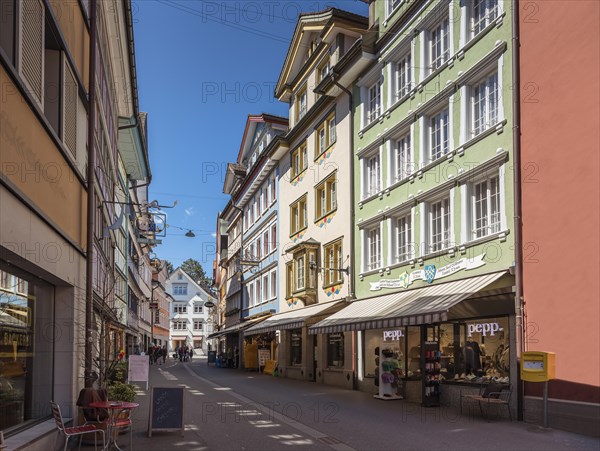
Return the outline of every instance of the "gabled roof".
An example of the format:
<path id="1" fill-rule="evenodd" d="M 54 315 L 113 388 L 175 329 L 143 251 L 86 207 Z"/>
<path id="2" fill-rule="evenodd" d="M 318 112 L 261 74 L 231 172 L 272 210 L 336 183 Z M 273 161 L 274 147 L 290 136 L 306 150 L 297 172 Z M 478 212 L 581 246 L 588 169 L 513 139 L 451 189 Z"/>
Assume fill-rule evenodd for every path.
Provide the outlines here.
<path id="1" fill-rule="evenodd" d="M 289 123 L 288 118 L 264 113 L 255 115 L 249 114 L 247 120 L 240 146 L 237 159 L 238 165 L 243 163 L 244 154 L 252 147 L 254 134 L 258 124 L 262 123 L 283 126 L 287 128 Z"/>
<path id="2" fill-rule="evenodd" d="M 172 283 L 177 283 L 175 276 L 178 274 L 182 274 L 186 278 L 187 282 L 191 283 L 196 289 L 196 291 L 200 291 L 204 293 L 207 297 L 211 297 L 209 290 L 197 282 L 193 280 L 191 276 L 179 267 L 172 272 L 167 280 Z"/>
<path id="3" fill-rule="evenodd" d="M 300 15 L 275 89 L 275 97 L 283 101 L 284 94 L 291 89 L 292 82 L 301 71 L 302 67 L 310 61 L 305 59 L 304 56 L 308 51 L 311 41 L 311 34 L 317 33 L 320 41 L 325 38 L 336 24 L 341 24 L 345 29 L 354 31 L 358 35 L 368 28 L 368 18 L 364 16 L 333 8 L 330 8 L 323 11 L 314 13 L 304 13 Z M 318 49 L 315 49 L 313 55 L 318 54 Z"/>

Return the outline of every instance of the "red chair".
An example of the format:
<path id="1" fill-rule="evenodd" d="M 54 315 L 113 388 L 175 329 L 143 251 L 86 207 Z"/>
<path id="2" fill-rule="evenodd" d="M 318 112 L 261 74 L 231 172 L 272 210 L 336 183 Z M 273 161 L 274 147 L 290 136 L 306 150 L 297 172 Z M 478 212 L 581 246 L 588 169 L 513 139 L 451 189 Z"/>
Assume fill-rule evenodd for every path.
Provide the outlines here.
<path id="1" fill-rule="evenodd" d="M 69 427 L 65 427 L 63 419 L 59 405 L 53 401 L 50 401 L 53 416 L 57 425 L 58 433 L 54 440 L 53 450 L 55 448 L 58 435 L 63 434 L 65 435 L 65 444 L 63 450 L 66 451 L 68 443 L 70 437 L 79 436 L 79 450 L 81 447 L 81 440 L 84 434 L 90 433 L 94 433 L 94 439 L 95 449 L 97 449 L 97 433 L 101 433 L 104 447 L 106 443 L 105 438 L 104 430 L 98 428 L 94 425 L 90 424 L 79 426 Z"/>

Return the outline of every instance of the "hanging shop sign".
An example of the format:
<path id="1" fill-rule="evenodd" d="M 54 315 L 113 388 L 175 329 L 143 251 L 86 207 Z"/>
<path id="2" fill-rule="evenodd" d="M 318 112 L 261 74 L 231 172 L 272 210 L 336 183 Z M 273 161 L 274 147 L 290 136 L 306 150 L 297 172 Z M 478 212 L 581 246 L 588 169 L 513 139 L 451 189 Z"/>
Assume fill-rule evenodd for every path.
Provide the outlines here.
<path id="1" fill-rule="evenodd" d="M 424 269 L 415 270 L 409 273 L 407 272 L 402 273 L 397 279 L 382 279 L 376 282 L 370 282 L 370 291 L 378 291 L 385 288 L 390 289 L 406 288 L 416 281 L 424 281 L 431 283 L 436 280 L 449 276 L 461 270 L 470 270 L 478 268 L 486 264 L 483 260 L 485 253 L 472 258 L 462 258 L 448 265 L 438 268 L 434 265 L 426 265 Z"/>

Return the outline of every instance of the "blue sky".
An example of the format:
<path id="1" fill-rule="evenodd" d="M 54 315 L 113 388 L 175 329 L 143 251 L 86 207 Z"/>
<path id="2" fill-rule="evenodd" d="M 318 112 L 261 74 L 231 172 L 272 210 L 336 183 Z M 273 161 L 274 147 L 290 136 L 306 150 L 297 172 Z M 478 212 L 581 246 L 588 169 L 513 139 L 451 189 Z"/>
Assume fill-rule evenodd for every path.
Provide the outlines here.
<path id="1" fill-rule="evenodd" d="M 210 2 L 195 0 L 176 1 L 132 0 L 140 110 L 148 112 L 149 152 L 153 178 L 150 188 L 150 200 L 157 199 L 163 206 L 178 201 L 178 206 L 168 211 L 168 235 L 155 250 L 158 257 L 169 260 L 176 267 L 189 257 L 200 261 L 209 276 L 212 272 L 212 262 L 214 258 L 216 217 L 229 198 L 222 193 L 224 171 L 227 163 L 236 160 L 247 115 L 264 112 L 287 116 L 287 105 L 273 98 L 273 89 L 279 75 L 299 13 L 319 11 L 331 6 L 364 15 L 368 14 L 368 5 L 358 0 L 314 1 L 224 1 Z M 189 228 L 197 237 L 189 238 L 184 235 Z"/>

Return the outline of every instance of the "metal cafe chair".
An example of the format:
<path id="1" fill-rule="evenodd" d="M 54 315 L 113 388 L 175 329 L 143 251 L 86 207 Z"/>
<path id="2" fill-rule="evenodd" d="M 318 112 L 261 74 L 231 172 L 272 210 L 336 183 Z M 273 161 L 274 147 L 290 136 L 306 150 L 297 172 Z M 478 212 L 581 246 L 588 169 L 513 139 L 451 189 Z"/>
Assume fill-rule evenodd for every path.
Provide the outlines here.
<path id="1" fill-rule="evenodd" d="M 84 434 L 90 433 L 94 433 L 94 441 L 95 449 L 97 449 L 97 432 L 101 433 L 104 447 L 106 443 L 105 438 L 104 430 L 98 428 L 92 424 L 70 427 L 65 427 L 61 411 L 59 406 L 55 401 L 50 401 L 53 416 L 55 420 L 58 431 L 58 433 L 55 438 L 53 449 L 55 449 L 57 440 L 59 435 L 62 434 L 65 436 L 65 444 L 63 450 L 66 451 L 69 439 L 74 436 L 79 436 L 79 449 L 81 449 L 81 440 Z"/>

